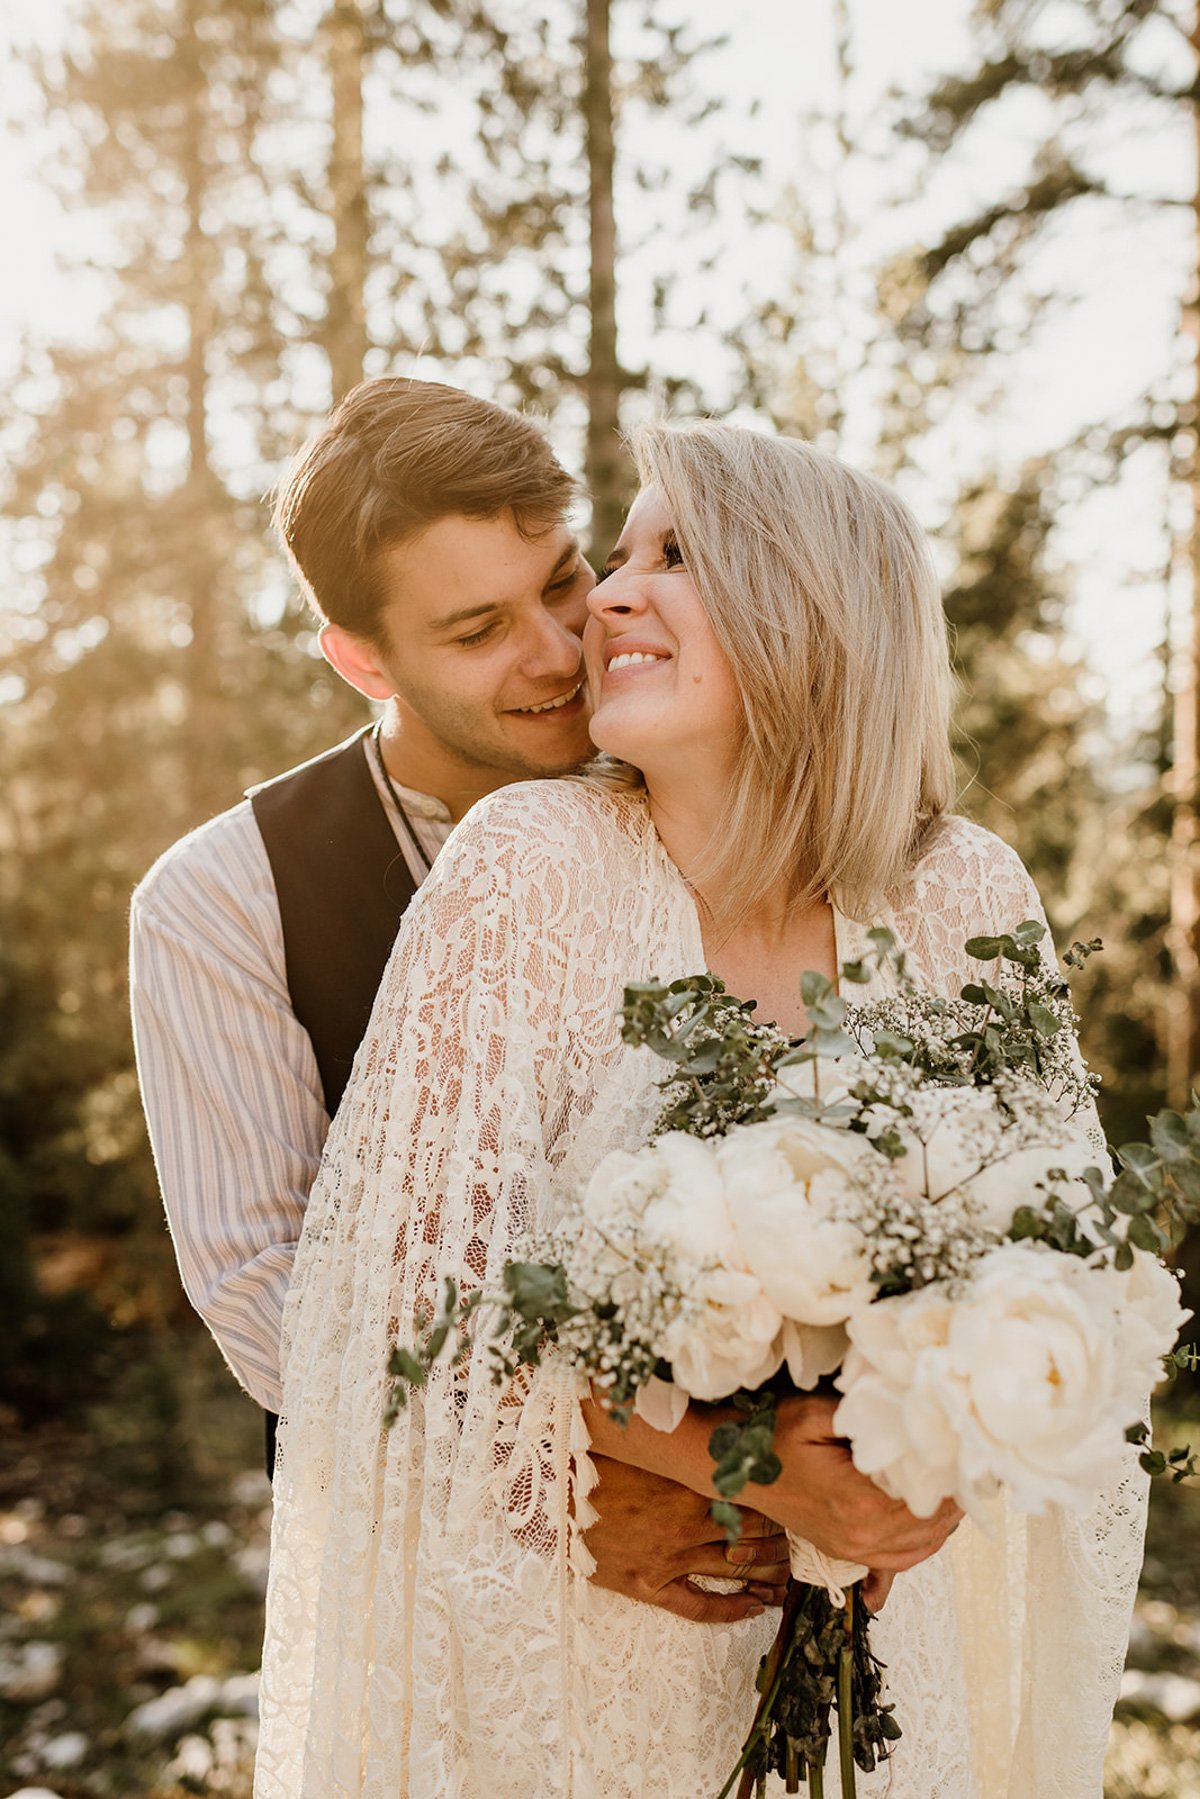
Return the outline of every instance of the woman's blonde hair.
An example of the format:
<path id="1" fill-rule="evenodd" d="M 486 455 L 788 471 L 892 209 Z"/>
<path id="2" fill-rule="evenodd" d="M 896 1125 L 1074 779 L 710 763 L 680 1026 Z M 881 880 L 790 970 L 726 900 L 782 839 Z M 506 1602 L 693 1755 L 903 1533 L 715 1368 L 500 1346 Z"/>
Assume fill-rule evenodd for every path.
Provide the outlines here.
<path id="1" fill-rule="evenodd" d="M 937 578 L 925 537 L 907 506 L 882 483 L 803 442 L 707 421 L 645 425 L 631 441 L 642 485 L 659 488 L 671 513 L 684 562 L 739 688 L 745 714 L 735 776 L 702 866 L 686 871 L 695 886 L 720 895 L 719 915 L 732 925 L 767 892 L 783 890 L 796 909 L 829 894 L 851 915 L 863 916 L 909 872 L 935 824 L 953 803 L 954 779 L 948 732 L 951 686 L 945 620 Z"/>

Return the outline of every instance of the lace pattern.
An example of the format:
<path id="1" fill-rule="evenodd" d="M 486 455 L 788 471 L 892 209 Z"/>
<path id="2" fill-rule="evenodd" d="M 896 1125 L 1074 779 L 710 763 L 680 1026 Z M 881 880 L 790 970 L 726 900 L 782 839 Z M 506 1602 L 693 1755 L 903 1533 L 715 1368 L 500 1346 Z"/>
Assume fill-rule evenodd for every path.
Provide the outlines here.
<path id="1" fill-rule="evenodd" d="M 551 1219 L 602 1154 L 645 1141 L 657 1107 L 655 1060 L 622 1044 L 616 1016 L 627 980 L 693 972 L 704 964 L 693 900 L 654 834 L 642 798 L 560 782 L 527 784 L 490 796 L 457 829 L 410 911 L 391 958 L 310 1205 L 283 1324 L 284 1383 L 255 1799 L 698 1799 L 719 1789 L 754 1707 L 754 1672 L 776 1626 L 772 1615 L 726 1627 L 698 1626 L 589 1585 L 577 1530 L 588 1521 L 590 1469 L 575 1386 L 562 1368 L 541 1369 L 521 1391 L 496 1389 L 481 1355 L 455 1377 L 439 1372 L 388 1433 L 380 1429 L 388 1344 L 438 1299 L 445 1275 L 476 1287 L 530 1225 Z M 1003 1518 L 991 1538 L 965 1524 L 944 1553 L 899 1580 L 874 1632 L 906 1735 L 891 1763 L 859 1788 L 870 1799 L 1097 1799 L 1104 1742 L 1139 1567 L 1143 1496 L 1138 1477 L 1104 1501 L 1093 1520 Z M 917 979 L 944 992 L 955 986 L 963 937 L 1016 924 L 1038 907 L 1026 873 L 1007 847 L 972 825 L 951 820 L 881 919 L 906 943 Z M 852 955 L 858 926 L 838 916 L 839 954 Z"/>

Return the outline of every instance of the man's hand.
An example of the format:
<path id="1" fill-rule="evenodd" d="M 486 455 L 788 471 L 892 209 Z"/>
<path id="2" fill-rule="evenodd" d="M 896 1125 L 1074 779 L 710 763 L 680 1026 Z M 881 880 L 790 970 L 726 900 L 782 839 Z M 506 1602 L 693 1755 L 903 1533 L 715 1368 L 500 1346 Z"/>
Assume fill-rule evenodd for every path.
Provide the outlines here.
<path id="1" fill-rule="evenodd" d="M 597 1455 L 593 1458 L 599 1480 L 589 1496 L 599 1515 L 584 1537 L 596 1563 L 594 1583 L 699 1623 L 728 1623 L 761 1614 L 765 1606 L 782 1604 L 788 1572 L 786 1538 L 754 1511 L 744 1511 L 742 1540 L 732 1550 L 710 1514 L 708 1501 L 677 1483 L 623 1462 Z M 711 1592 L 692 1583 L 696 1575 L 746 1581 L 745 1590 L 727 1594 Z"/>
<path id="2" fill-rule="evenodd" d="M 863 1563 L 879 1573 L 894 1573 L 913 1567 L 939 1551 L 964 1514 L 947 1499 L 930 1519 L 917 1518 L 900 1501 L 890 1498 L 854 1467 L 846 1441 L 834 1435 L 832 1420 L 836 1402 L 819 1396 L 784 1399 L 779 1405 L 775 1447 L 784 1469 L 776 1484 L 750 1486 L 745 1491 L 765 1513 L 830 1556 Z"/>

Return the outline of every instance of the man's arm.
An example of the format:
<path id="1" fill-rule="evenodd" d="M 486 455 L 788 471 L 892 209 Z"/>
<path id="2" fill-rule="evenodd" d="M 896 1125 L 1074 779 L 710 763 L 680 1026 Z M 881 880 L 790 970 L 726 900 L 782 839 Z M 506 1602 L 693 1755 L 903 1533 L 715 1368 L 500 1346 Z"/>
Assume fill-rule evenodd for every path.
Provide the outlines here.
<path id="1" fill-rule="evenodd" d="M 168 852 L 134 895 L 131 920 L 131 994 L 138 1073 L 158 1176 L 184 1286 L 239 1380 L 262 1406 L 279 1409 L 279 1324 L 308 1195 L 318 1167 L 328 1125 L 311 1041 L 293 1014 L 287 989 L 275 891 L 264 849 L 248 805 L 225 815 Z"/>

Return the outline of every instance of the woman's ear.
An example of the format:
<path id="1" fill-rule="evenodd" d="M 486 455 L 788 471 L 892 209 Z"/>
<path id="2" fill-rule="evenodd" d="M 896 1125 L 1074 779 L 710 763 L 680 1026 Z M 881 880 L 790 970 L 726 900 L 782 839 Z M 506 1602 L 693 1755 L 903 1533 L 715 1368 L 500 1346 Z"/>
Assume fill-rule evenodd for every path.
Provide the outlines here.
<path id="1" fill-rule="evenodd" d="M 318 641 L 323 655 L 330 665 L 349 685 L 368 698 L 379 701 L 389 700 L 394 695 L 395 687 L 385 668 L 382 656 L 369 639 L 353 634 L 338 625 L 326 623 L 318 631 Z"/>

